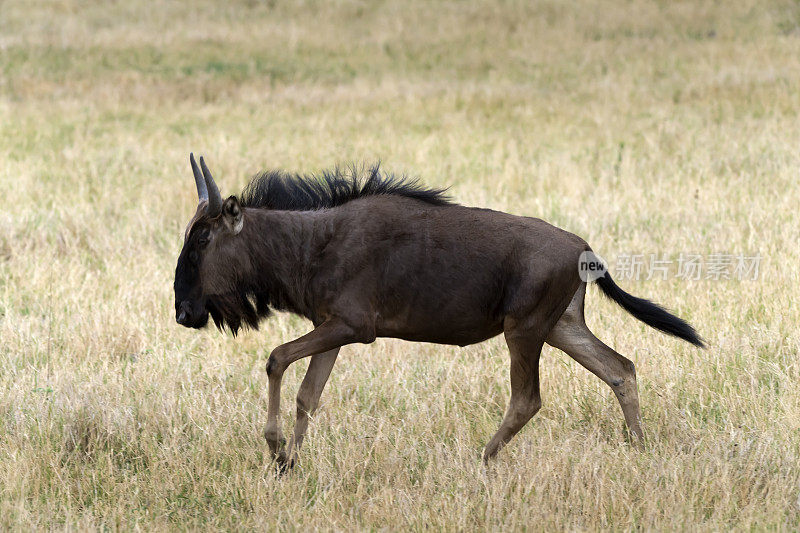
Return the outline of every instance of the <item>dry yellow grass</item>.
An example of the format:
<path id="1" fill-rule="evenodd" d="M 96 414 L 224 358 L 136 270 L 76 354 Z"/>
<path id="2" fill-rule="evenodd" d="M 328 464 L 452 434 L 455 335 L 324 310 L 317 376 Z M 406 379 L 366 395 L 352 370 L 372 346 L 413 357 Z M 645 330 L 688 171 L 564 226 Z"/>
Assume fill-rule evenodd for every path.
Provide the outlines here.
<path id="1" fill-rule="evenodd" d="M 792 530 L 800 526 L 799 264 L 800 218 L 800 9 L 794 2 L 394 2 L 99 2 L 6 0 L 0 4 L 0 440 L 0 528 L 223 529 L 595 529 Z M 500 422 L 508 397 L 507 354 L 501 339 L 463 349 L 386 340 L 344 348 L 310 430 L 298 469 L 279 479 L 272 473 L 260 432 L 265 420 L 265 358 L 271 348 L 308 330 L 306 322 L 283 314 L 241 337 L 185 330 L 174 324 L 171 284 L 183 228 L 197 202 L 186 159 L 190 149 L 206 154 L 225 193 L 237 192 L 251 173 L 268 166 L 313 171 L 339 162 L 381 159 L 388 169 L 419 175 L 431 185 L 450 185 L 458 201 L 544 218 L 587 239 L 598 253 L 758 253 L 763 257 L 758 281 L 619 281 L 630 292 L 660 301 L 697 326 L 710 345 L 704 352 L 648 329 L 591 290 L 587 298 L 589 324 L 599 337 L 636 362 L 648 445 L 641 451 L 627 445 L 620 411 L 610 391 L 561 352 L 546 348 L 541 364 L 544 408 L 487 469 L 479 461 L 481 449 Z M 292 423 L 289 408 L 307 362 L 291 366 L 284 383 L 284 430 Z"/>

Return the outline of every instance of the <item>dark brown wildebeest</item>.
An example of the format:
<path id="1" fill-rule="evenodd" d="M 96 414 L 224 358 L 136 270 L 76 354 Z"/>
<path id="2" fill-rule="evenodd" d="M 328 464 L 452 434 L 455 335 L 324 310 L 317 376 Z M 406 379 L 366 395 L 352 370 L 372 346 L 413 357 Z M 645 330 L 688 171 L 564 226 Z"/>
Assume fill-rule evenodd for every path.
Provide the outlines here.
<path id="1" fill-rule="evenodd" d="M 207 325 L 209 313 L 219 328 L 227 325 L 235 335 L 242 325 L 254 328 L 274 309 L 293 312 L 314 322 L 314 330 L 273 350 L 268 359 L 268 416 L 264 434 L 274 458 L 283 466 L 291 466 L 341 347 L 353 343 L 372 343 L 378 336 L 464 346 L 504 333 L 511 357 L 511 398 L 504 420 L 484 450 L 484 461 L 494 456 L 540 408 L 538 361 L 545 342 L 566 352 L 611 387 L 621 406 L 627 426 L 637 440 L 643 439 L 634 364 L 597 339 L 585 325 L 583 310 L 586 285 L 579 274 L 579 258 L 591 249 L 583 239 L 538 219 L 452 204 L 441 190 L 423 188 L 416 182 L 381 174 L 376 166 L 362 177 L 334 171 L 318 177 L 293 176 L 275 171 L 256 176 L 239 197 L 231 196 L 224 200 L 201 157 L 201 171 L 190 156 L 199 197 L 198 209 L 186 229 L 183 248 L 178 259 L 174 288 L 177 323 L 196 329 Z M 644 323 L 701 347 L 703 343 L 692 326 L 653 303 L 630 295 L 616 285 L 607 271 L 596 280 L 602 292 Z M 286 449 L 278 421 L 282 374 L 291 363 L 309 355 L 312 359 L 297 396 L 297 419 L 293 437 Z"/>

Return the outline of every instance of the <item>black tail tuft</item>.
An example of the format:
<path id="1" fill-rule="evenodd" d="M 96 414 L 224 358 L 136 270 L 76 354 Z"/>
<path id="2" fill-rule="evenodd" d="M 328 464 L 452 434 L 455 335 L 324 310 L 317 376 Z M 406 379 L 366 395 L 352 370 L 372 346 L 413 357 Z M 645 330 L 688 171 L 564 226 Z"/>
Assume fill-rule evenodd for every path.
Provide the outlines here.
<path id="1" fill-rule="evenodd" d="M 670 335 L 675 336 L 701 348 L 705 347 L 704 343 L 695 330 L 689 323 L 671 314 L 658 305 L 646 299 L 639 298 L 629 294 L 616 285 L 607 270 L 603 276 L 598 279 L 597 283 L 602 292 L 639 320 L 652 327 Z"/>

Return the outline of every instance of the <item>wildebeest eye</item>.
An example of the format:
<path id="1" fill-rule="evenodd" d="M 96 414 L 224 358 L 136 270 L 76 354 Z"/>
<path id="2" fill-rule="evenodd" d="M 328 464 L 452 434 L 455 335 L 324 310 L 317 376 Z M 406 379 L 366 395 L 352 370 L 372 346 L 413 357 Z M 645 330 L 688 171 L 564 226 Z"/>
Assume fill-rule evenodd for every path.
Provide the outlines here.
<path id="1" fill-rule="evenodd" d="M 208 237 L 204 236 L 198 239 L 198 245 L 202 247 L 206 246 L 207 245 L 209 241 Z"/>

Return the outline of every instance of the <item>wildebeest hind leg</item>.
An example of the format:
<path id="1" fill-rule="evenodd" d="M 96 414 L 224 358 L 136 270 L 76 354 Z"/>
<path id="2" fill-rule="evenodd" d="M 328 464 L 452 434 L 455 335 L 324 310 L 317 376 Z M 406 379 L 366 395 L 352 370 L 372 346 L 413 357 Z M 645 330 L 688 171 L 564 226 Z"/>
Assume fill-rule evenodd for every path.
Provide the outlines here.
<path id="1" fill-rule="evenodd" d="M 622 409 L 628 428 L 638 441 L 642 442 L 644 437 L 642 429 L 635 368 L 632 362 L 609 347 L 594 336 L 585 323 L 583 309 L 585 290 L 586 285 L 582 283 L 566 310 L 548 335 L 546 342 L 566 353 L 598 377 L 612 389 Z"/>

